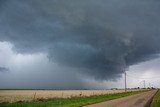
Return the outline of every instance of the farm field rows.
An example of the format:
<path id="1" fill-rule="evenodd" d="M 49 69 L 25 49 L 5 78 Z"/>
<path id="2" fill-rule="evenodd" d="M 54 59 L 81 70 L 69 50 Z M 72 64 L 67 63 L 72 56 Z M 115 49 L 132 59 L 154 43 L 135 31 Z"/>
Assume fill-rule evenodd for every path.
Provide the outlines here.
<path id="1" fill-rule="evenodd" d="M 123 90 L 0 90 L 0 103 L 3 103 L 7 102 L 11 103 L 19 101 L 31 101 L 37 99 L 43 99 L 60 98 L 67 98 L 78 97 L 85 96 L 102 95 L 106 94 L 121 93 L 125 91 Z M 131 91 L 137 91 L 135 90 L 128 90 Z"/>
<path id="2" fill-rule="evenodd" d="M 10 103 L 6 103 L 0 104 L 0 107 L 79 107 L 92 104 L 95 103 L 103 102 L 104 101 L 111 100 L 119 98 L 133 95 L 142 93 L 150 90 L 140 90 L 138 91 L 132 91 L 112 94 L 99 95 L 89 96 L 84 96 L 68 98 L 61 98 L 53 99 L 49 99 L 37 100 L 39 99 L 29 102 L 23 102 L 21 101 L 22 102 Z"/>

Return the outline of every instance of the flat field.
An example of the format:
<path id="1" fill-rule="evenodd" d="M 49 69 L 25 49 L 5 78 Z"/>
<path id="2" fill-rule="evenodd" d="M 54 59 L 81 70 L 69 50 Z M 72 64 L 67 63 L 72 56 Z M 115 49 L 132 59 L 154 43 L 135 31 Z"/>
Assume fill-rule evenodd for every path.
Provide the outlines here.
<path id="1" fill-rule="evenodd" d="M 0 103 L 2 103 L 9 102 L 9 103 L 25 101 L 32 101 L 38 99 L 43 99 L 60 98 L 67 98 L 78 97 L 85 96 L 102 95 L 108 94 L 121 93 L 125 91 L 123 90 L 0 90 Z M 137 91 L 135 90 L 128 90 L 131 91 Z"/>
<path id="2" fill-rule="evenodd" d="M 29 102 L 22 102 L 22 101 L 14 103 L 6 103 L 0 104 L 0 107 L 79 107 L 92 104 L 94 103 L 98 103 L 101 102 L 115 99 L 119 98 L 133 95 L 142 93 L 150 90 L 140 90 L 138 91 L 126 92 L 120 93 L 122 92 L 113 94 L 98 95 L 84 96 L 68 98 L 61 98 L 53 99 L 49 99 L 37 100 L 39 99 Z"/>

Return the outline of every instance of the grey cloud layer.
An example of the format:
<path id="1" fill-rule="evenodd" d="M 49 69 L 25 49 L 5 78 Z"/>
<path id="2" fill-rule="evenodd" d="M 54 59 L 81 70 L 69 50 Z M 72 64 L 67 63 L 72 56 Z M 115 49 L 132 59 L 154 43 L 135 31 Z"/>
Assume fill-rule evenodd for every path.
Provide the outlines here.
<path id="1" fill-rule="evenodd" d="M 160 2 L 157 0 L 133 0 L 135 1 L 127 0 L 80 0 L 82 1 L 76 0 L 33 0 L 0 0 L 0 41 L 8 41 L 14 44 L 16 52 L 26 53 L 30 53 L 41 52 L 48 53 L 48 58 L 53 61 L 62 66 L 71 67 L 99 79 L 114 79 L 120 76 L 124 69 L 131 65 L 135 64 L 152 59 L 157 57 L 160 51 L 160 17 L 159 13 L 160 7 Z"/>
<path id="2" fill-rule="evenodd" d="M 9 69 L 5 67 L 0 67 L 0 72 L 5 72 L 9 71 Z"/>

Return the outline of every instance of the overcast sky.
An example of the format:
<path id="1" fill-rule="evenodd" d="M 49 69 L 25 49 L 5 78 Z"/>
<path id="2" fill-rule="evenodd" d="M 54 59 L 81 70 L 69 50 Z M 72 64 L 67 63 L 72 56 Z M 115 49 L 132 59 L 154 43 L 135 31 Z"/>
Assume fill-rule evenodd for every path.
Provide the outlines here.
<path id="1" fill-rule="evenodd" d="M 120 88 L 124 88 L 124 79 L 123 75 L 124 71 L 127 71 L 127 79 L 128 87 L 143 87 L 143 80 L 146 80 L 146 87 L 151 86 L 160 87 L 160 76 L 159 72 L 160 68 L 160 60 L 159 56 L 160 52 L 160 16 L 159 12 L 160 8 L 160 1 L 156 0 L 106 0 L 42 0 L 0 0 L 0 88 L 25 88 L 68 89 L 100 89 L 116 87 Z"/>

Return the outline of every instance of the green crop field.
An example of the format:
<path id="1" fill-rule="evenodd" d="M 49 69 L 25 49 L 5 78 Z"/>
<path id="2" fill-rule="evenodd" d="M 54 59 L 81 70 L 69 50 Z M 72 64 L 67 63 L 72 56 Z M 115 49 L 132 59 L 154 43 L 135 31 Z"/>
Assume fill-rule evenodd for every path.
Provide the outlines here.
<path id="1" fill-rule="evenodd" d="M 160 89 L 159 89 L 152 102 L 151 107 L 160 107 Z"/>
<path id="2" fill-rule="evenodd" d="M 123 97 L 132 95 L 140 93 L 145 91 L 147 90 L 142 90 L 144 91 L 135 91 L 123 93 L 109 94 L 103 95 L 99 95 L 82 97 L 66 98 L 50 99 L 46 100 L 40 99 L 35 101 L 29 102 L 19 102 L 8 104 L 0 104 L 0 107 L 78 107 L 90 104 L 101 102 L 109 100 Z"/>

